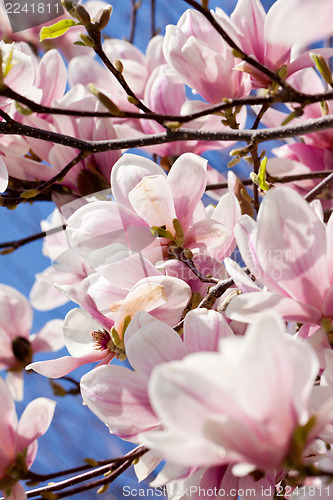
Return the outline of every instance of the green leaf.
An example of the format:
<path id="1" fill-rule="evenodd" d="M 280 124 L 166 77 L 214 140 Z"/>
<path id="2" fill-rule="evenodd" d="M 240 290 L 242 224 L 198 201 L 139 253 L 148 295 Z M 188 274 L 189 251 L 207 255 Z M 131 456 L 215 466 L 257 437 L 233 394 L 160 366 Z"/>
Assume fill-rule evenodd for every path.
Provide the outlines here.
<path id="1" fill-rule="evenodd" d="M 257 177 L 258 182 L 259 186 L 262 190 L 267 191 L 269 188 L 269 186 L 266 181 L 266 173 L 267 157 L 264 157 L 261 162 L 260 165 L 259 173 Z"/>
<path id="2" fill-rule="evenodd" d="M 50 26 L 46 26 L 41 29 L 40 36 L 40 41 L 42 41 L 46 39 L 51 39 L 59 37 L 66 33 L 72 26 L 80 25 L 82 23 L 75 22 L 74 20 L 70 19 L 66 19 L 58 22 Z"/>

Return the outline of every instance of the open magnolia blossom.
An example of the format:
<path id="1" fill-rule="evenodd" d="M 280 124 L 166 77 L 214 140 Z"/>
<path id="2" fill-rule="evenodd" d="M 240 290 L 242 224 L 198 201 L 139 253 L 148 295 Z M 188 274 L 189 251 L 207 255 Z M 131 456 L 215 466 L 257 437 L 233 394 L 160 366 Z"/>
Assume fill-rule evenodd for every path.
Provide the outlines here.
<path id="1" fill-rule="evenodd" d="M 23 500 L 27 498 L 23 487 L 18 481 L 24 478 L 26 473 L 34 461 L 37 451 L 38 444 L 36 440 L 47 431 L 53 417 L 55 406 L 55 402 L 45 398 L 40 398 L 36 399 L 27 405 L 19 421 L 18 421 L 15 409 L 15 405 L 6 383 L 0 377 L 0 398 L 1 402 L 0 423 L 0 489 L 7 500 Z"/>
<path id="2" fill-rule="evenodd" d="M 184 337 L 183 341 L 177 332 L 164 323 L 154 318 L 145 312 L 140 312 L 135 315 L 127 330 L 125 337 L 125 348 L 132 370 L 118 366 L 105 366 L 92 371 L 85 375 L 81 380 L 81 390 L 84 401 L 95 414 L 108 425 L 111 432 L 125 439 L 138 443 L 138 434 L 159 425 L 159 420 L 151 406 L 148 399 L 147 389 L 152 370 L 157 366 L 168 361 L 181 359 L 188 354 L 202 350 L 209 351 L 217 351 L 219 338 L 234 336 L 232 331 L 222 316 L 215 311 L 195 310 L 187 314 L 184 321 Z M 117 396 L 114 392 L 117 385 Z"/>
<path id="3" fill-rule="evenodd" d="M 277 472 L 281 467 L 298 462 L 306 445 L 314 438 L 311 432 L 314 424 L 317 432 L 325 426 L 321 416 L 311 415 L 309 401 L 319 366 L 317 358 L 311 347 L 302 341 L 284 334 L 285 325 L 277 315 L 267 312 L 262 314 L 248 329 L 244 337 L 235 337 L 221 340 L 218 353 L 197 353 L 189 355 L 182 360 L 161 365 L 155 368 L 149 382 L 149 399 L 165 430 L 142 434 L 138 439 L 168 461 L 185 466 L 211 466 L 233 464 L 232 473 L 242 476 L 252 471 Z M 293 442 L 302 427 L 305 431 L 296 453 Z M 333 403 L 332 397 L 329 403 L 332 411 Z"/>
<path id="4" fill-rule="evenodd" d="M 79 304 L 83 309 L 74 309 L 67 314 L 64 324 L 65 345 L 71 355 L 47 361 L 34 362 L 26 367 L 51 378 L 57 378 L 65 375 L 79 366 L 88 363 L 98 361 L 102 364 L 107 364 L 115 357 L 122 359 L 126 359 L 126 351 L 124 342 L 128 334 L 127 330 L 135 314 L 140 311 L 150 312 L 154 316 L 172 327 L 177 325 L 191 297 L 191 288 L 183 281 L 174 277 L 165 276 L 155 269 L 149 262 L 145 262 L 137 253 L 126 259 L 102 266 L 103 275 L 96 273 L 92 274 L 82 282 L 81 286 L 63 286 L 62 290 L 73 300 Z"/>
<path id="5" fill-rule="evenodd" d="M 135 253 L 139 251 L 154 264 L 173 255 L 175 246 L 190 250 L 193 255 L 207 254 L 220 260 L 231 253 L 235 246 L 235 242 L 232 229 L 241 214 L 237 198 L 230 192 L 222 198 L 210 218 L 208 217 L 201 199 L 205 190 L 207 161 L 191 153 L 185 153 L 176 160 L 168 177 L 162 169 L 149 159 L 129 154 L 124 155 L 113 167 L 111 175 L 112 192 L 116 202 L 94 202 L 79 209 L 69 218 L 67 231 L 73 247 L 88 256 L 93 251 L 112 244 L 122 244 Z"/>
<path id="6" fill-rule="evenodd" d="M 332 330 L 333 306 L 333 262 L 331 249 L 333 236 L 333 217 L 325 225 L 305 200 L 292 189 L 285 187 L 279 187 L 268 192 L 260 207 L 257 222 L 247 216 L 242 216 L 235 229 L 235 234 L 239 250 L 247 267 L 260 283 L 266 287 L 266 291 L 261 291 L 242 294 L 231 301 L 227 308 L 228 317 L 240 321 L 250 322 L 265 308 L 274 309 L 288 321 L 296 321 L 300 323 L 322 324 L 329 334 Z M 241 286 L 242 277 L 238 273 L 233 275 L 233 269 L 227 266 L 236 283 Z"/>
<path id="7" fill-rule="evenodd" d="M 34 354 L 38 352 L 47 351 L 59 351 L 64 345 L 62 330 L 63 320 L 52 320 L 46 323 L 44 327 L 37 333 L 30 335 L 33 312 L 28 300 L 14 288 L 4 285 L 0 285 L 0 344 L 1 348 L 0 359 L 0 370 L 7 370 L 6 380 L 15 399 L 20 401 L 23 397 L 23 377 L 24 369 L 31 361 Z"/>

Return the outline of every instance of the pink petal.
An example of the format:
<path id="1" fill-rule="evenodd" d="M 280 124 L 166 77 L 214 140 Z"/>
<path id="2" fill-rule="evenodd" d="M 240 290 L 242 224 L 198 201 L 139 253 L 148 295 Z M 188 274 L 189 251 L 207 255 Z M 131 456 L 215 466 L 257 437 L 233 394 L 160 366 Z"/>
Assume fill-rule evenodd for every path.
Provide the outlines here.
<path id="1" fill-rule="evenodd" d="M 36 334 L 32 335 L 29 339 L 34 353 L 44 351 L 58 351 L 64 347 L 64 340 L 63 329 L 64 321 L 55 319 L 46 323 L 44 327 Z"/>
<path id="2" fill-rule="evenodd" d="M 243 215 L 235 227 L 234 231 L 238 247 L 240 251 L 242 259 L 243 259 L 247 267 L 262 285 L 266 286 L 271 290 L 282 295 L 287 295 L 287 293 L 272 279 L 265 273 L 261 264 L 260 257 L 256 251 L 257 225 L 253 219 L 247 215 Z"/>
<path id="3" fill-rule="evenodd" d="M 118 243 L 128 247 L 132 251 L 136 252 L 149 245 L 154 239 L 146 222 L 124 206 L 112 202 L 104 201 L 97 201 L 88 204 L 79 209 L 69 218 L 67 231 L 71 242 L 74 248 L 78 247 L 79 252 L 89 254 L 93 250 L 113 244 Z"/>
<path id="4" fill-rule="evenodd" d="M 103 357 L 102 352 L 94 350 L 94 343 L 90 334 L 95 331 L 102 330 L 103 326 L 92 318 L 88 312 L 80 309 L 72 309 L 66 316 L 63 326 L 63 333 L 66 346 L 70 354 L 75 358 L 79 358 L 99 354 L 99 357 Z"/>
<path id="5" fill-rule="evenodd" d="M 187 231 L 184 245 L 196 253 L 210 253 L 212 257 L 220 260 L 224 253 L 224 243 L 228 244 L 228 240 L 231 234 L 228 228 L 214 220 L 208 219 L 204 219 L 198 222 L 197 222 Z"/>
<path id="6" fill-rule="evenodd" d="M 208 442 L 201 439 L 187 439 L 183 436 L 168 430 L 161 432 L 157 431 L 147 432 L 139 436 L 140 442 L 155 451 L 163 460 L 167 460 L 177 465 L 182 465 L 188 468 L 189 464 L 196 466 L 209 465 L 219 463 L 223 463 L 223 460 L 227 461 L 222 454 L 222 450 L 215 447 Z"/>
<path id="7" fill-rule="evenodd" d="M 32 315 L 33 317 L 32 309 L 26 297 L 25 297 L 15 289 L 6 285 L 0 285 L 0 326 L 7 334 L 9 338 L 13 338 L 17 336 L 28 337 L 32 323 Z"/>
<path id="8" fill-rule="evenodd" d="M 223 316 L 218 311 L 197 309 L 192 311 L 191 311 L 185 316 L 184 329 L 184 343 L 188 353 L 204 351 L 217 351 L 219 340 L 225 337 L 234 335 Z"/>
<path id="9" fill-rule="evenodd" d="M 134 334 L 126 342 L 126 333 L 125 336 L 125 346 L 128 359 L 134 369 L 149 376 L 154 367 L 162 363 L 183 358 L 186 353 L 185 347 L 179 335 L 170 327 L 164 323 L 155 319 L 144 326 Z"/>
<path id="10" fill-rule="evenodd" d="M 0 377 L 0 398 L 1 402 L 0 423 L 0 440 L 1 444 L 0 459 L 0 477 L 3 475 L 11 460 L 13 460 L 15 456 L 15 430 L 17 423 L 17 419 L 14 402 L 9 390 L 4 380 Z M 6 457 L 8 461 L 6 464 Z"/>
<path id="11" fill-rule="evenodd" d="M 8 371 L 7 374 L 6 378 L 6 382 L 15 401 L 22 401 L 24 392 L 24 387 L 23 372 L 21 371 Z"/>
<path id="12" fill-rule="evenodd" d="M 95 369 L 84 376 L 81 380 L 81 390 L 83 399 L 90 409 L 94 413 L 109 427 L 111 432 L 125 439 L 133 440 L 139 432 L 143 432 L 154 427 L 159 423 L 150 405 L 146 389 L 147 380 L 145 376 L 137 372 L 132 371 L 120 366 L 104 366 Z"/>
<path id="13" fill-rule="evenodd" d="M 239 265 L 234 261 L 227 257 L 224 262 L 227 271 L 230 277 L 234 280 L 236 287 L 244 293 L 249 292 L 257 292 L 261 290 L 251 279 Z"/>
<path id="14" fill-rule="evenodd" d="M 266 16 L 265 11 L 259 0 L 239 0 L 237 5 L 231 16 L 231 21 L 236 25 L 239 30 L 239 36 L 242 41 L 242 49 L 247 53 L 255 56 L 255 58 L 261 62 L 264 62 L 265 49 L 264 32 L 264 28 Z"/>
<path id="15" fill-rule="evenodd" d="M 115 151 L 108 151 L 97 154 L 93 156 L 97 166 L 98 170 L 105 178 L 109 182 L 111 171 L 116 163 L 120 156 L 120 151 L 113 150 Z M 100 119 L 96 119 L 93 127 L 92 134 L 92 140 L 106 140 L 117 139 L 117 135 L 115 130 L 110 120 Z"/>
<path id="16" fill-rule="evenodd" d="M 152 175 L 150 176 L 146 176 L 129 193 L 128 198 L 133 208 L 138 215 L 144 219 L 149 226 L 161 226 L 165 225 L 166 229 L 174 233 L 174 230 L 172 221 L 176 216 L 173 201 L 172 191 L 165 177 L 160 175 Z"/>
<path id="17" fill-rule="evenodd" d="M 233 299 L 227 307 L 226 314 L 231 319 L 243 322 L 250 322 L 254 320 L 256 316 L 266 309 L 272 309 L 279 313 L 285 320 L 292 321 L 296 321 L 302 323 L 316 323 L 320 321 L 321 315 L 320 311 L 311 306 L 283 296 L 269 292 L 252 292 L 240 295 Z"/>
<path id="18" fill-rule="evenodd" d="M 158 284 L 163 287 L 167 301 L 151 312 L 152 315 L 161 321 L 165 322 L 168 326 L 174 327 L 179 321 L 185 308 L 187 305 L 192 295 L 190 287 L 180 279 L 161 275 L 159 276 L 154 276 L 140 281 L 132 290 L 133 290 L 142 283 L 149 280 L 150 283 Z"/>
<path id="19" fill-rule="evenodd" d="M 4 192 L 6 190 L 8 183 L 8 174 L 6 165 L 1 156 L 0 157 L 0 192 Z"/>
<path id="20" fill-rule="evenodd" d="M 159 175 L 166 176 L 162 168 L 151 160 L 137 155 L 126 153 L 116 162 L 112 170 L 111 177 L 111 183 L 113 195 L 117 203 L 124 205 L 131 209 L 132 207 L 128 199 L 128 195 L 133 188 L 146 176 L 151 175 Z"/>
<path id="21" fill-rule="evenodd" d="M 77 287 L 73 287 L 69 285 L 64 285 L 58 288 L 62 291 L 72 300 L 77 303 L 88 312 L 93 319 L 108 330 L 113 326 L 113 321 L 100 312 L 93 298 L 83 289 Z M 89 283 L 88 281 L 83 284 Z"/>
<path id="22" fill-rule="evenodd" d="M 17 451 L 22 451 L 30 445 L 35 440 L 44 434 L 47 430 L 52 420 L 54 413 L 56 403 L 50 399 L 42 398 L 37 398 L 27 405 L 19 421 L 17 429 Z"/>
<path id="23" fill-rule="evenodd" d="M 41 273 L 35 275 L 36 280 L 30 292 L 30 302 L 34 308 L 40 311 L 46 311 L 62 305 L 68 302 L 68 297 L 54 287 L 54 283 L 65 284 L 69 284 L 73 285 L 80 280 L 81 280 L 76 273 L 61 273 L 52 266 L 47 268 Z"/>
<path id="24" fill-rule="evenodd" d="M 188 229 L 192 219 L 194 210 L 204 193 L 206 185 L 206 180 L 207 160 L 191 153 L 185 153 L 178 158 L 173 165 L 168 177 L 168 183 L 172 190 L 176 215 L 180 222 L 184 231 Z"/>
<path id="25" fill-rule="evenodd" d="M 333 33 L 331 21 L 332 13 L 332 2 L 329 0 L 321 0 L 314 2 L 311 0 L 277 0 L 270 9 L 265 28 L 267 37 L 272 44 L 277 43 L 289 46 L 296 42 L 303 46 L 308 45 L 314 41 L 321 40 Z"/>
<path id="26" fill-rule="evenodd" d="M 322 307 L 322 311 L 324 316 L 327 316 L 333 318 L 333 285 L 332 285 L 325 295 Z"/>
<path id="27" fill-rule="evenodd" d="M 67 79 L 67 73 L 65 64 L 59 53 L 56 49 L 52 49 L 43 56 L 38 67 L 36 85 L 42 89 L 43 89 L 43 95 L 41 103 L 46 106 L 52 105 L 53 99 L 60 99 L 65 92 Z"/>
<path id="28" fill-rule="evenodd" d="M 41 361 L 32 363 L 26 367 L 26 370 L 33 370 L 38 373 L 49 378 L 58 378 L 62 377 L 66 375 L 77 368 L 85 364 L 100 361 L 102 357 L 104 358 L 103 352 L 99 352 L 95 351 L 97 352 L 93 352 L 89 355 L 78 358 L 74 358 L 70 356 L 66 356 L 56 359 L 49 360 L 45 361 Z"/>
<path id="29" fill-rule="evenodd" d="M 127 289 L 131 289 L 138 281 L 149 276 L 160 275 L 160 273 L 148 260 L 143 257 L 141 253 L 129 254 L 129 252 L 121 247 L 118 252 L 113 244 L 111 247 L 95 251 L 91 256 L 91 261 L 96 270 L 115 287 L 119 287 Z"/>
<path id="30" fill-rule="evenodd" d="M 325 225 L 321 222 L 308 204 L 300 195 L 290 188 L 280 187 L 270 191 L 263 201 L 258 217 L 257 226 L 256 253 L 264 270 L 271 280 L 277 282 L 280 287 L 296 300 L 310 304 L 318 309 L 322 307 L 323 294 L 329 286 L 327 273 L 326 242 L 326 234 Z"/>
<path id="31" fill-rule="evenodd" d="M 331 216 L 327 224 L 326 230 L 327 236 L 327 245 L 328 265 L 328 270 L 329 280 L 332 285 L 333 283 L 333 258 L 331 250 L 333 247 L 333 216 Z"/>

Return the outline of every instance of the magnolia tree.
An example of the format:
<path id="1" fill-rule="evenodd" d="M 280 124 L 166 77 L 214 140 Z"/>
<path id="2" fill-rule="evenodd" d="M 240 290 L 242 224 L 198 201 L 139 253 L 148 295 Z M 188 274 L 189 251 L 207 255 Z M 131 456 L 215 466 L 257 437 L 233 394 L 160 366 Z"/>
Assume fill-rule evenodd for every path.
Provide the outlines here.
<path id="1" fill-rule="evenodd" d="M 158 495 L 167 495 L 170 500 L 206 498 L 330 498 L 333 478 L 333 236 L 332 197 L 333 173 L 333 85 L 330 38 L 333 33 L 333 0 L 276 0 L 270 8 L 259 0 L 238 0 L 227 15 L 223 0 L 217 5 L 187 0 L 182 16 L 156 33 L 154 0 L 150 1 L 150 18 L 145 27 L 152 35 L 144 54 L 132 42 L 141 35 L 136 24 L 140 4 L 130 3 L 130 37 L 125 40 L 101 35 L 108 30 L 112 6 L 99 0 L 78 4 L 65 0 L 63 5 L 9 3 L 1 12 L 0 75 L 0 203 L 4 210 L 43 199 L 56 204 L 52 216 L 42 223 L 42 233 L 0 244 L 4 254 L 39 238 L 45 238 L 43 252 L 51 258 L 52 265 L 36 276 L 29 300 L 12 287 L 0 284 L 0 398 L 0 488 L 5 499 L 18 500 L 26 498 L 60 499 L 90 490 L 90 498 L 105 492 L 114 480 L 132 466 L 138 482 L 148 479 Z M 101 461 L 91 459 L 72 464 L 72 468 L 43 475 L 33 468 L 38 439 L 51 426 L 56 396 L 75 393 L 78 406 L 83 402 L 116 436 L 135 445 L 128 454 Z M 52 380 L 55 398 L 36 398 L 27 405 L 18 423 L 14 401 L 22 400 L 26 370 Z M 38 333 L 31 334 L 32 307 L 46 312 L 70 300 L 76 303 L 64 319 L 49 320 Z M 230 163 L 215 168 L 222 150 Z M 61 379 L 71 380 L 75 388 L 67 391 Z M 212 150 L 217 152 L 209 164 L 203 155 Z M 233 167 L 239 162 L 243 166 L 236 176 Z M 82 379 L 71 373 L 81 366 Z M 39 351 L 54 352 L 41 360 Z M 86 436 L 94 433 L 87 425 Z"/>

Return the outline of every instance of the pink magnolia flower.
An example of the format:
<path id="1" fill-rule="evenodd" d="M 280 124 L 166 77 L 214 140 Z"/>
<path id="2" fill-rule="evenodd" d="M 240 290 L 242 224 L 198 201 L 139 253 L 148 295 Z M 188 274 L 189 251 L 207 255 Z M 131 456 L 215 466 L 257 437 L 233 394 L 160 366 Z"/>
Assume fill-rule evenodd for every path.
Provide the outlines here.
<path id="1" fill-rule="evenodd" d="M 125 359 L 127 354 L 124 344 L 129 326 L 136 312 L 141 311 L 146 311 L 172 327 L 178 323 L 191 297 L 191 290 L 189 286 L 178 278 L 164 276 L 147 261 L 145 263 L 137 253 L 124 260 L 107 263 L 98 266 L 102 275 L 95 273 L 83 280 L 80 286 L 63 285 L 61 289 L 73 300 L 79 304 L 85 310 L 75 309 L 67 314 L 64 325 L 65 344 L 71 356 L 67 356 L 57 359 L 32 363 L 26 367 L 51 378 L 58 378 L 87 363 L 98 361 L 101 364 L 107 364 L 115 357 Z"/>
<path id="2" fill-rule="evenodd" d="M 246 54 L 251 56 L 274 72 L 279 70 L 282 66 L 286 66 L 288 77 L 299 70 L 314 65 L 309 52 L 299 51 L 299 46 L 294 43 L 307 45 L 301 41 L 307 39 L 307 35 L 298 37 L 295 33 L 294 26 L 298 24 L 304 34 L 306 30 L 299 20 L 299 13 L 307 9 L 304 1 L 298 9 L 292 8 L 290 13 L 287 12 L 291 2 L 280 0 L 274 3 L 266 13 L 260 0 L 238 0 L 236 7 L 230 17 L 230 22 L 237 34 L 235 40 Z M 250 74 L 255 87 L 265 87 L 270 83 L 270 79 L 252 66 L 245 62 L 241 62 L 236 68 Z M 228 19 L 221 9 L 216 9 L 216 18 L 227 23 Z M 333 53 L 332 49 L 315 49 L 325 57 L 331 57 Z M 311 20 L 312 27 L 317 21 L 309 15 L 306 24 Z M 318 24 L 315 29 L 318 33 L 322 26 Z M 312 10 L 316 10 L 315 4 L 312 4 Z M 287 32 L 293 30 L 292 36 Z M 275 22 L 278 17 L 280 22 Z M 293 3 L 301 3 L 297 0 Z"/>
<path id="3" fill-rule="evenodd" d="M 176 26 L 171 25 L 167 26 L 163 47 L 164 56 L 168 64 L 173 70 L 180 81 L 184 82 L 198 93 L 209 103 L 219 103 L 225 98 L 240 97 L 249 93 L 251 88 L 248 76 L 233 70 L 239 61 L 233 56 L 230 48 L 205 17 L 196 10 L 187 10 L 181 17 Z M 229 25 L 229 33 L 235 34 L 235 30 Z M 220 18 L 216 19 L 220 22 Z"/>
<path id="4" fill-rule="evenodd" d="M 83 400 L 100 419 L 107 424 L 111 432 L 123 438 L 138 443 L 138 434 L 159 426 L 160 421 L 149 401 L 147 390 L 150 377 L 154 367 L 169 361 L 182 359 L 187 354 L 203 350 L 216 352 L 219 338 L 234 335 L 223 317 L 215 311 L 201 310 L 197 309 L 189 312 L 185 317 L 184 326 L 184 340 L 169 326 L 144 312 L 136 314 L 127 330 L 125 337 L 125 347 L 128 359 L 134 371 L 120 366 L 104 366 L 87 373 L 81 380 L 81 388 Z"/>
<path id="5" fill-rule="evenodd" d="M 241 321 L 249 322 L 261 311 L 266 308 L 274 309 L 287 320 L 311 324 L 323 324 L 328 330 L 332 329 L 331 323 L 333 316 L 333 263 L 331 250 L 333 231 L 333 216 L 326 225 L 320 220 L 312 209 L 298 193 L 287 187 L 278 187 L 268 192 L 263 201 L 259 211 L 257 222 L 243 215 L 235 229 L 236 240 L 245 264 L 251 272 L 268 291 L 245 293 L 233 299 L 226 309 L 228 317 Z"/>
<path id="6" fill-rule="evenodd" d="M 52 320 L 46 323 L 44 327 L 37 333 L 29 336 L 32 324 L 32 309 L 27 299 L 14 288 L 4 285 L 0 285 L 0 344 L 1 348 L 0 361 L 0 370 L 7 370 L 7 382 L 13 395 L 16 400 L 21 400 L 23 396 L 23 371 L 26 365 L 30 363 L 34 354 L 38 352 L 47 351 L 57 351 L 63 347 L 62 320 Z"/>
<path id="7" fill-rule="evenodd" d="M 34 461 L 37 451 L 38 444 L 36 440 L 46 432 L 52 420 L 55 406 L 55 402 L 45 398 L 38 398 L 28 404 L 18 422 L 15 410 L 15 405 L 7 386 L 5 382 L 0 378 L 0 397 L 2 409 L 0 413 L 0 488 L 6 499 L 11 500 L 25 500 L 26 496 L 22 485 L 18 482 L 22 468 L 24 465 L 29 469 Z"/>
<path id="8" fill-rule="evenodd" d="M 206 185 L 206 160 L 188 152 L 177 159 L 167 177 L 163 169 L 150 160 L 135 155 L 125 154 L 114 166 L 111 176 L 112 191 L 115 202 L 96 202 L 78 210 L 69 218 L 67 231 L 73 246 L 78 247 L 88 256 L 92 251 L 115 243 L 120 244 L 135 252 L 141 251 L 145 257 L 153 263 L 160 261 L 170 256 L 169 247 L 178 241 L 183 247 L 191 250 L 194 255 L 207 254 L 219 260 L 230 254 L 235 244 L 232 229 L 240 214 L 239 205 L 234 195 L 230 193 L 220 200 L 210 219 L 207 215 L 201 199 Z M 175 219 L 181 227 L 176 230 Z M 165 238 L 159 231 L 167 231 Z M 151 230 L 159 236 L 153 238 Z"/>
<path id="9" fill-rule="evenodd" d="M 293 459 L 291 445 L 294 432 L 310 419 L 309 399 L 319 366 L 315 353 L 306 343 L 284 334 L 285 325 L 277 315 L 265 312 L 249 327 L 244 337 L 233 337 L 221 340 L 219 353 L 197 353 L 187 356 L 182 360 L 164 364 L 155 368 L 149 382 L 149 400 L 165 429 L 142 434 L 139 438 L 145 445 L 165 459 L 182 466 L 214 466 L 233 463 L 232 474 L 243 476 L 256 469 L 272 473 L 279 469 L 287 457 Z"/>

